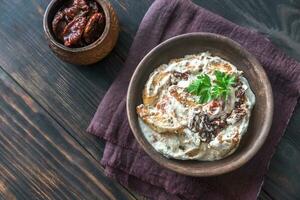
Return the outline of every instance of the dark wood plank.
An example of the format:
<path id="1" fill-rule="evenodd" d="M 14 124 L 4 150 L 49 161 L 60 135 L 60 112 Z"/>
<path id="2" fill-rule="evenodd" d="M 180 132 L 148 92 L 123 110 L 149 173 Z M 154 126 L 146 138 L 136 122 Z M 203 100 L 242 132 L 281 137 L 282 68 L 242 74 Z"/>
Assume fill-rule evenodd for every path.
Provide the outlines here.
<path id="1" fill-rule="evenodd" d="M 248 1 L 230 0 L 221 3 L 217 0 L 206 1 L 204 0 L 192 0 L 197 4 L 214 12 L 240 25 L 255 29 L 268 36 L 274 43 L 288 54 L 296 59 L 300 60 L 300 39 L 299 35 L 300 25 L 300 0 L 295 0 L 291 1 L 287 0 L 252 0 Z"/>
<path id="2" fill-rule="evenodd" d="M 0 8 L 0 47 L 0 64 L 13 78 L 20 85 L 52 116 L 64 127 L 71 133 L 73 137 L 81 143 L 95 158 L 100 159 L 104 144 L 97 140 L 93 136 L 86 134 L 85 130 L 97 107 L 100 100 L 111 83 L 114 77 L 116 72 L 122 64 L 122 60 L 113 54 L 102 62 L 99 66 L 83 67 L 74 66 L 61 61 L 50 51 L 44 37 L 42 27 L 42 17 L 43 11 L 48 1 L 39 1 L 37 5 L 37 1 L 4 1 Z"/>
<path id="3" fill-rule="evenodd" d="M 260 200 L 271 200 L 273 199 L 269 196 L 271 195 L 269 195 L 263 191 L 262 191 L 258 197 L 257 199 Z"/>
<path id="4" fill-rule="evenodd" d="M 285 135 L 282 139 L 272 160 L 268 174 L 265 180 L 264 190 L 273 195 L 275 199 L 299 199 L 300 195 L 300 187 L 299 183 L 300 177 L 300 169 L 299 165 L 300 155 L 300 131 L 299 127 L 300 123 L 300 105 L 299 103 L 287 129 Z"/>
<path id="5" fill-rule="evenodd" d="M 54 120 L 19 87 L 5 72 L 0 69 L 0 158 L 0 199 L 106 199 L 136 199 L 124 189 L 124 188 L 114 181 L 103 175 L 103 170 L 95 160 Z"/>
<path id="6" fill-rule="evenodd" d="M 127 55 L 134 37 L 136 32 L 143 17 L 152 3 L 154 1 L 152 0 L 109 0 L 112 4 L 116 11 L 120 21 L 121 31 L 118 43 L 115 49 L 115 52 L 121 57 L 125 59 Z"/>

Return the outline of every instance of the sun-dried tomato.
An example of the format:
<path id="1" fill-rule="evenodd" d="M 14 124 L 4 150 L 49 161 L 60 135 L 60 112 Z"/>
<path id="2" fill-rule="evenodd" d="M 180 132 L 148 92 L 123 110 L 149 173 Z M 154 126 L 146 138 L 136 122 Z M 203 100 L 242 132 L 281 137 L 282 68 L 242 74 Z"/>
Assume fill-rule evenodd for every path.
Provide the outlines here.
<path id="1" fill-rule="evenodd" d="M 104 18 L 102 14 L 100 13 L 94 13 L 90 18 L 85 28 L 84 32 L 83 37 L 86 43 L 89 44 L 98 39 L 102 33 L 104 28 Z"/>
<path id="2" fill-rule="evenodd" d="M 69 21 L 73 20 L 75 17 L 84 16 L 88 13 L 88 10 L 83 10 L 80 8 L 75 6 L 71 6 L 73 7 L 65 8 L 64 11 L 66 20 Z"/>
<path id="3" fill-rule="evenodd" d="M 62 41 L 63 40 L 63 36 L 62 34 L 64 29 L 67 24 L 67 23 L 64 19 L 64 13 L 62 12 L 57 12 L 52 22 L 52 29 L 55 35 L 58 39 Z"/>
<path id="4" fill-rule="evenodd" d="M 100 37 L 103 32 L 105 25 L 105 21 L 103 12 L 100 7 L 98 3 L 92 0 L 72 0 L 67 2 L 56 14 L 52 22 L 52 27 L 54 34 L 59 41 L 64 43 L 65 46 L 72 47 L 81 47 L 90 44 L 95 41 Z"/>
<path id="5" fill-rule="evenodd" d="M 63 32 L 64 38 L 64 45 L 69 47 L 74 46 L 79 42 L 84 31 L 87 21 L 86 17 L 77 17 L 66 26 Z"/>

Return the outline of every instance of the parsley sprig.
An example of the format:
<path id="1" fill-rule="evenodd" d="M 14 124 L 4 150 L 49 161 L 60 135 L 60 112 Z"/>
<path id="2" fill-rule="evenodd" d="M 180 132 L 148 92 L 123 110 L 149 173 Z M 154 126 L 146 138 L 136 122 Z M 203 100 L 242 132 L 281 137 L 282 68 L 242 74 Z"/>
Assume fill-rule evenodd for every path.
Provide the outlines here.
<path id="1" fill-rule="evenodd" d="M 199 103 L 204 103 L 210 101 L 212 97 L 211 88 L 211 83 L 210 79 L 208 75 L 204 74 L 205 75 L 201 75 L 197 76 L 197 79 L 192 82 L 188 87 L 187 90 L 192 94 L 199 96 Z"/>
<path id="2" fill-rule="evenodd" d="M 215 74 L 216 80 L 212 82 L 207 74 L 198 75 L 196 80 L 195 80 L 188 86 L 187 91 L 194 95 L 199 96 L 199 103 L 201 104 L 206 103 L 214 99 L 217 99 L 222 98 L 226 100 L 230 94 L 231 89 L 233 84 L 235 84 L 237 79 L 235 75 L 227 74 L 223 72 L 219 71 L 215 71 L 214 76 Z"/>

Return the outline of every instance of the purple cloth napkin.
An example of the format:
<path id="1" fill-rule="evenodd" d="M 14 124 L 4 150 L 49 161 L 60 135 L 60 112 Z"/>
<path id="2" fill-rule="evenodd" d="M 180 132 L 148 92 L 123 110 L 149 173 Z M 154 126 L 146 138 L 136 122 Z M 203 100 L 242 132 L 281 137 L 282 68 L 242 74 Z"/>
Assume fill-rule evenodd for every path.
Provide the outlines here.
<path id="1" fill-rule="evenodd" d="M 281 137 L 284 132 L 298 99 L 300 90 L 300 64 L 288 57 L 278 49 L 266 38 L 255 31 L 241 27 L 186 0 L 156 0 L 146 14 L 140 26 L 133 43 L 128 57 L 124 67 L 112 85 L 103 99 L 87 131 L 107 141 L 104 154 L 101 162 L 107 175 L 116 179 L 121 183 L 152 199 L 231 199 L 256 199 L 262 185 L 264 176 L 268 168 L 270 160 Z M 185 33 L 199 31 L 217 33 L 231 38 L 239 43 L 254 55 L 260 61 L 267 73 L 273 89 L 275 106 L 273 124 L 266 142 L 254 158 L 242 167 L 235 171 L 224 175 L 204 178 L 200 178 L 185 176 L 163 168 L 151 159 L 139 146 L 135 140 L 127 121 L 125 102 L 128 84 L 134 70 L 141 59 L 154 47 L 163 41 L 173 36 Z"/>

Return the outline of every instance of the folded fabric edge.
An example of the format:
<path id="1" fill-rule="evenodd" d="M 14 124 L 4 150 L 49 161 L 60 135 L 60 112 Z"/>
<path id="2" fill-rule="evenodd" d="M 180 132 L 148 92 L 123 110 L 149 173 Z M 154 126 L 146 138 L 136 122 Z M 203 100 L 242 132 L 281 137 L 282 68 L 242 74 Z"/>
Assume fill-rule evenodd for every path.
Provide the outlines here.
<path id="1" fill-rule="evenodd" d="M 194 189 L 196 188 L 187 187 L 186 180 L 191 184 L 198 184 L 197 177 L 191 177 L 182 175 L 170 170 L 163 168 L 160 171 L 156 169 L 162 167 L 150 158 L 146 153 L 142 152 L 138 153 L 134 151 L 126 149 L 126 150 L 118 146 L 108 142 L 105 151 L 104 156 L 101 161 L 102 166 L 108 166 L 122 170 L 128 174 L 140 179 L 143 181 L 156 186 L 162 188 L 169 193 L 175 194 L 179 194 L 183 196 L 188 196 L 192 198 L 199 198 L 200 194 L 196 195 L 193 195 L 200 191 Z M 141 166 L 132 164 L 137 160 L 143 160 L 142 164 L 145 164 L 150 167 L 145 171 L 147 172 L 137 171 Z M 133 161 L 127 160 L 123 162 L 120 158 L 121 154 L 120 153 L 126 154 L 128 158 L 130 157 Z M 201 188 L 203 193 L 207 193 L 207 188 L 213 188 L 210 184 L 206 183 L 205 188 Z M 169 177 L 177 177 L 171 183 Z M 164 171 L 165 177 L 158 174 Z M 155 173 L 150 172 L 154 171 Z M 126 156 L 122 157 L 125 158 Z M 149 175 L 148 170 L 150 173 Z"/>
<path id="2" fill-rule="evenodd" d="M 129 174 L 125 171 L 121 169 L 113 167 L 109 165 L 105 165 L 105 174 L 109 177 L 114 179 L 120 182 L 124 186 L 134 190 L 139 194 L 144 196 L 150 198 L 157 200 L 157 199 L 161 200 L 165 199 L 167 200 L 171 199 L 178 200 L 187 199 L 182 196 L 169 193 L 164 189 L 161 187 L 152 184 L 144 180 L 133 175 Z M 193 200 L 198 198 L 190 196 L 188 199 Z"/>

